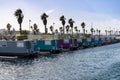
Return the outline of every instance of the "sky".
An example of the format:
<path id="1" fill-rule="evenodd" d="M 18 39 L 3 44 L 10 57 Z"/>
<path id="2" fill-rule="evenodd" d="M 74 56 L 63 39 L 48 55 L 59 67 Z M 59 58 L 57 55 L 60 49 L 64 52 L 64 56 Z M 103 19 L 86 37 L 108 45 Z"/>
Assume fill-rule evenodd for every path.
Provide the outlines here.
<path id="1" fill-rule="evenodd" d="M 10 23 L 15 30 L 19 30 L 19 25 L 15 16 L 14 15 L 15 10 L 20 8 L 23 11 L 24 17 L 22 25 L 22 29 L 30 30 L 29 29 L 29 20 L 31 20 L 30 24 L 31 26 L 35 23 L 37 24 L 39 29 L 40 29 L 40 32 L 44 32 L 44 27 L 43 22 L 42 22 L 40 17 L 42 13 L 46 12 L 49 16 L 48 18 L 48 22 L 47 26 L 48 28 L 55 23 L 54 25 L 55 29 L 58 29 L 62 26 L 60 21 L 59 20 L 60 16 L 64 15 L 66 18 L 66 26 L 68 23 L 68 19 L 72 18 L 75 22 L 74 26 L 78 26 L 78 30 L 79 28 L 82 33 L 82 29 L 80 25 L 83 22 L 87 23 L 86 24 L 86 28 L 90 33 L 90 28 L 92 27 L 95 29 L 99 29 L 104 33 L 106 29 L 108 30 L 112 29 L 116 30 L 120 30 L 119 28 L 120 26 L 120 11 L 119 7 L 120 3 L 120 0 L 0 0 L 0 29 L 6 29 L 7 22 L 8 23 Z"/>

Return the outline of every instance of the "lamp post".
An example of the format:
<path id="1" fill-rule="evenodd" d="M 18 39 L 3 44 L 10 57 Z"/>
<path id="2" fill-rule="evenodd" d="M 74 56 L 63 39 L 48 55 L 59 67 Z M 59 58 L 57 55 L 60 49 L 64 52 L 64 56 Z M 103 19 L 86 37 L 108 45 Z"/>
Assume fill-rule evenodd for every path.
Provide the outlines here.
<path id="1" fill-rule="evenodd" d="M 29 20 L 29 31 L 30 33 L 30 28 L 31 28 L 30 24 L 31 20 Z"/>
<path id="2" fill-rule="evenodd" d="M 53 33 L 53 40 L 55 37 L 54 26 L 55 23 L 53 21 L 53 30 L 52 35 Z"/>
<path id="3" fill-rule="evenodd" d="M 54 33 L 54 27 L 55 23 L 53 21 L 53 35 Z"/>

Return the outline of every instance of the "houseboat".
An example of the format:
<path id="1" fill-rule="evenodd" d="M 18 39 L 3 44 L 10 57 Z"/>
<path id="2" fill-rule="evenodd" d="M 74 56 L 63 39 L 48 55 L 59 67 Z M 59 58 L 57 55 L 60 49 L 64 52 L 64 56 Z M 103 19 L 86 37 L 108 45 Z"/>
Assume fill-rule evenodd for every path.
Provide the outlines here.
<path id="1" fill-rule="evenodd" d="M 38 52 L 36 51 L 34 47 L 36 44 L 34 41 L 0 41 L 0 56 L 24 56 L 37 55 Z"/>
<path id="2" fill-rule="evenodd" d="M 58 40 L 54 39 L 56 40 L 36 40 L 36 42 L 35 49 L 41 52 L 47 52 L 54 53 L 58 53 L 62 50 L 61 49 L 58 44 Z"/>

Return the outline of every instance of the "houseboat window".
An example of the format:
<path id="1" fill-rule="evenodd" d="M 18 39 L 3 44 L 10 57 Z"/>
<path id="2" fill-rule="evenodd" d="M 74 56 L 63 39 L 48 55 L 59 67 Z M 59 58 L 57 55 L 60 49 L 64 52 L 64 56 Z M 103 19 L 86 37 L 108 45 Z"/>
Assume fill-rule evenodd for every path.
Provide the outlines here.
<path id="1" fill-rule="evenodd" d="M 69 43 L 69 39 L 64 39 L 64 43 Z"/>
<path id="2" fill-rule="evenodd" d="M 82 42 L 82 39 L 77 39 L 78 42 Z"/>
<path id="3" fill-rule="evenodd" d="M 0 42 L 0 47 L 6 47 L 7 46 L 7 42 Z"/>
<path id="4" fill-rule="evenodd" d="M 46 40 L 45 43 L 45 45 L 51 45 L 51 40 Z"/>
<path id="5" fill-rule="evenodd" d="M 22 42 L 18 42 L 17 45 L 17 47 L 24 47 L 24 43 Z"/>

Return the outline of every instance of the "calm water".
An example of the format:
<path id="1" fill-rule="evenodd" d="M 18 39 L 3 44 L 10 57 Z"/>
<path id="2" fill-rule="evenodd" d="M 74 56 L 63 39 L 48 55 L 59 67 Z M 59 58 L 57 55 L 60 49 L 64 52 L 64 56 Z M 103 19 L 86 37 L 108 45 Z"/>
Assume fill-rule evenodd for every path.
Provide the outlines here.
<path id="1" fill-rule="evenodd" d="M 37 57 L 33 59 L 29 59 L 21 58 L 13 59 L 5 58 L 7 59 L 0 58 L 0 80 L 120 80 L 120 44 L 113 44 L 115 45 L 111 45 L 100 47 L 92 48 L 81 50 L 70 52 L 54 55 L 41 57 L 42 56 Z"/>

